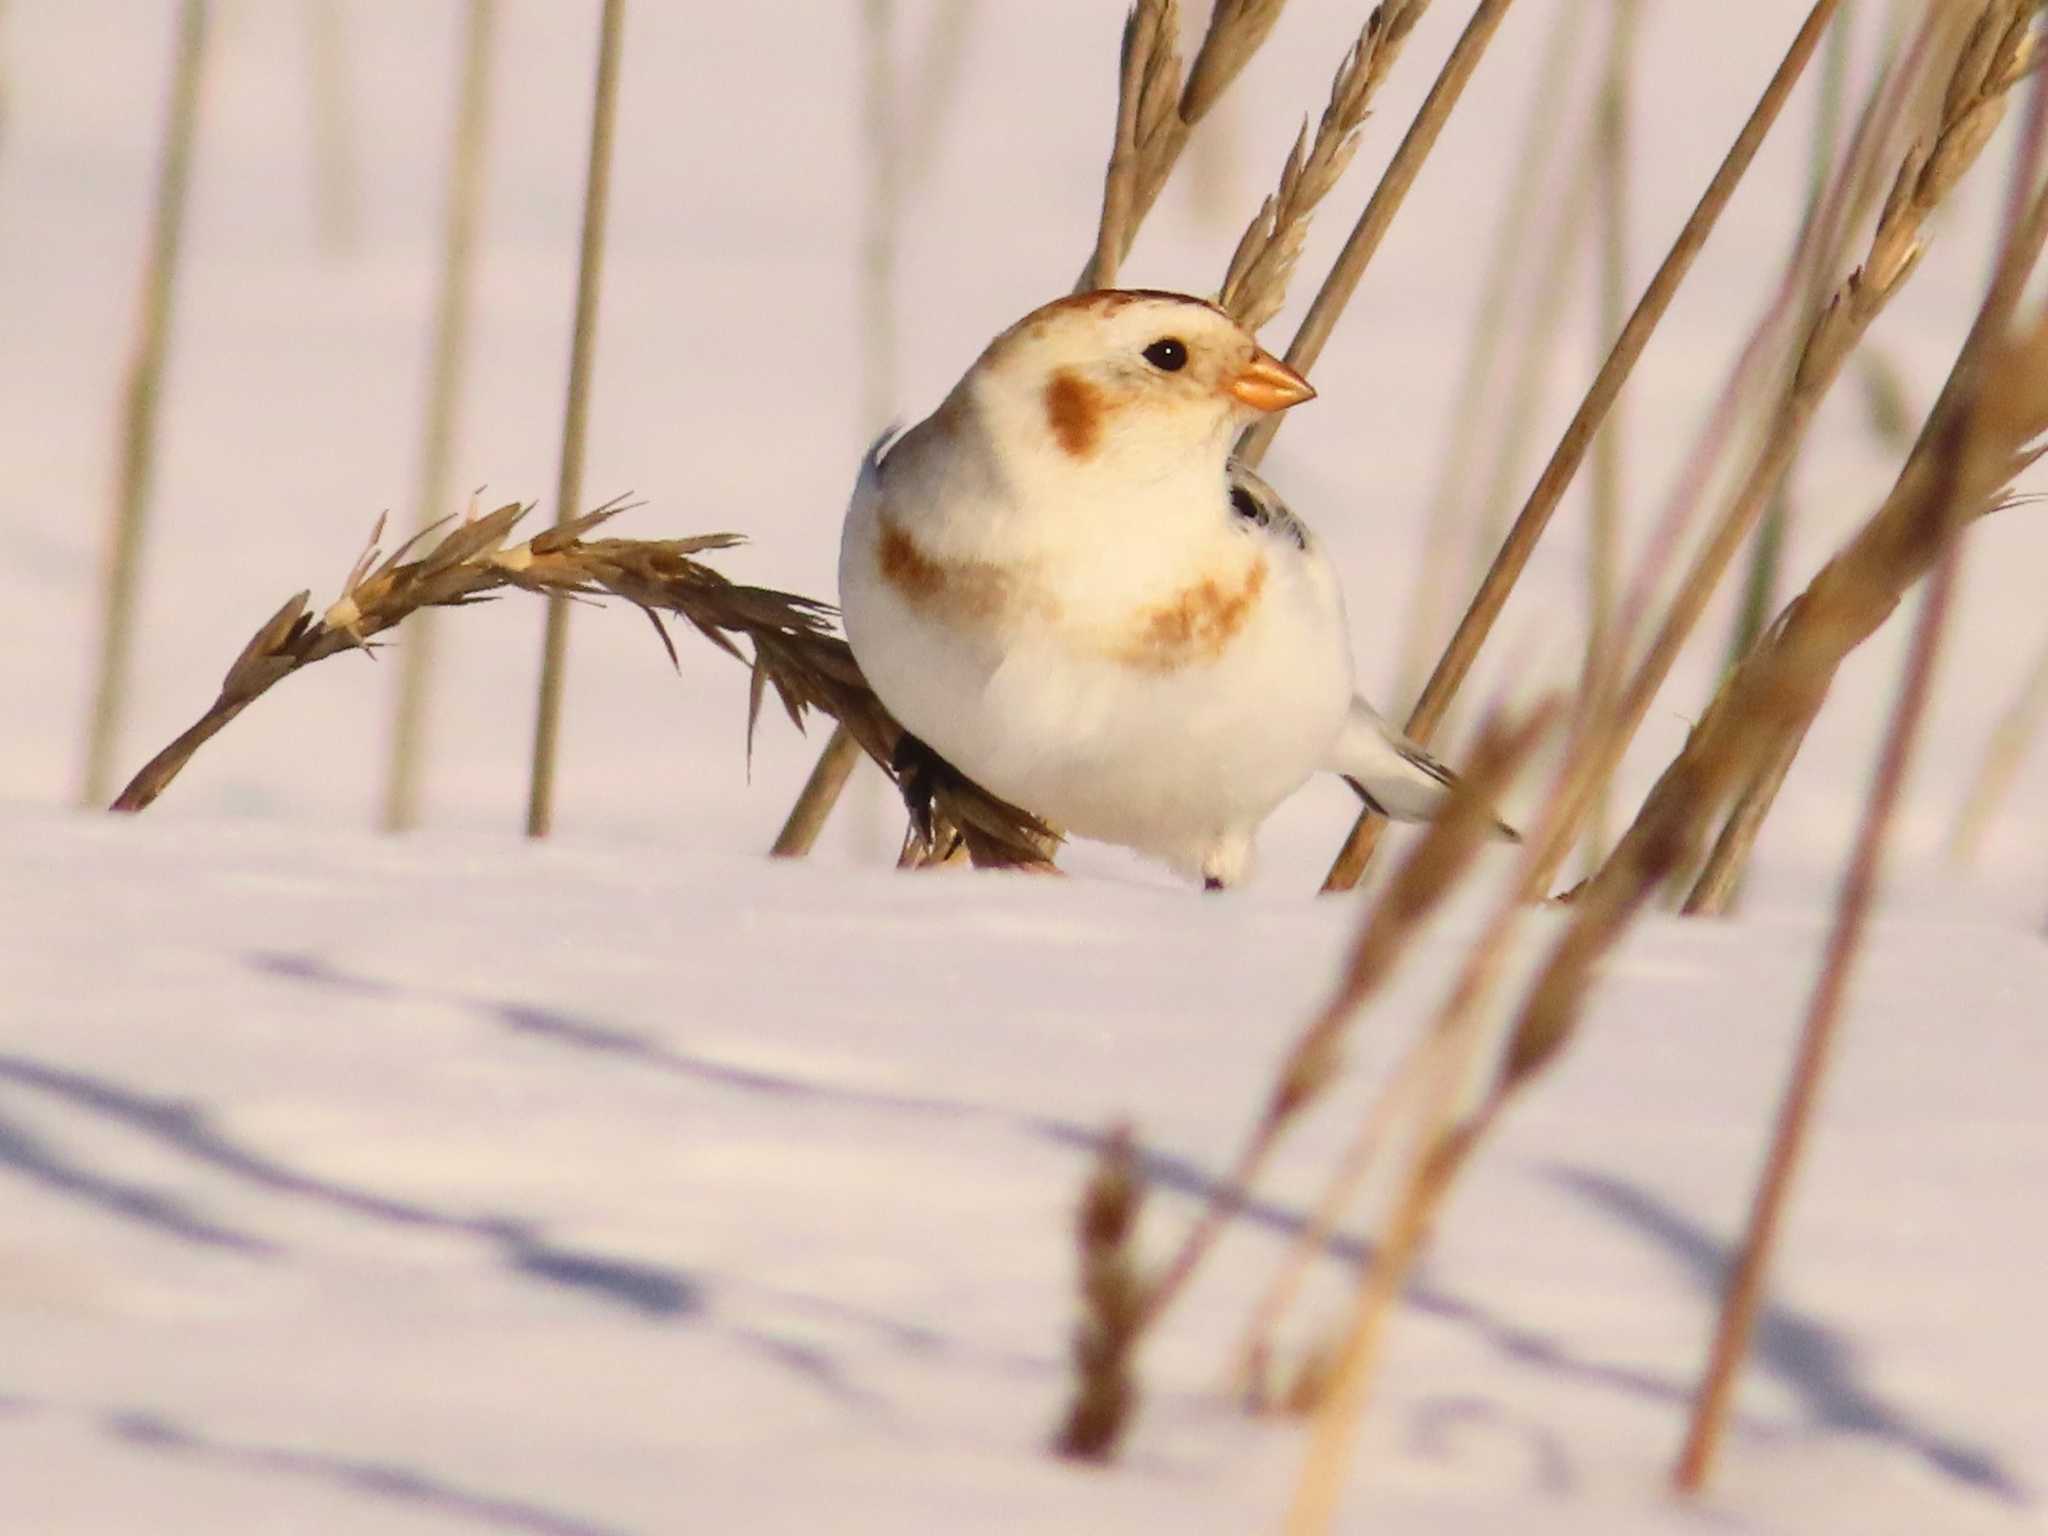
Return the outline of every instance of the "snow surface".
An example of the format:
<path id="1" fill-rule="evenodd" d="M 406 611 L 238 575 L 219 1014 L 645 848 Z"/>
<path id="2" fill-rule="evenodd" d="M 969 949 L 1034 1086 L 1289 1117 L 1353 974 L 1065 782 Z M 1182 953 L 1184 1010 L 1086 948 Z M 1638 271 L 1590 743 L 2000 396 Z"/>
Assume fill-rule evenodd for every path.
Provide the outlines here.
<path id="1" fill-rule="evenodd" d="M 214 742 L 147 818 L 119 824 L 71 811 L 111 432 L 174 7 L 121 0 L 13 0 L 0 24 L 0 698 L 0 1532 L 1240 1531 L 1272 1527 L 1302 1454 L 1296 1426 L 1244 1419 L 1215 1390 L 1225 1348 L 1371 1084 L 1440 993 L 1478 919 L 1476 897 L 1436 928 L 1362 1031 L 1356 1082 L 1285 1151 L 1270 1187 L 1145 1356 L 1146 1414 L 1117 1472 L 1078 1472 L 1040 1454 L 1063 1393 L 1073 1200 L 1101 1127 L 1134 1116 L 1158 1187 L 1145 1242 L 1161 1253 L 1237 1143 L 1282 1045 L 1326 987 L 1358 907 L 1307 897 L 1350 812 L 1340 787 L 1311 789 L 1274 820 L 1254 890 L 1205 902 L 1104 849 L 1072 850 L 1073 880 L 898 878 L 878 865 L 892 823 L 873 785 L 808 867 L 758 857 L 816 748 L 769 719 L 747 776 L 738 671 L 700 647 L 675 676 L 632 615 L 578 614 L 559 838 L 519 841 L 538 609 L 509 602 L 447 623 L 428 832 L 397 842 L 369 836 L 392 669 L 341 658 L 287 683 Z M 2039 912 L 2048 766 L 2030 765 L 1975 878 L 1946 875 L 1930 858 L 1990 723 L 2039 640 L 2043 526 L 2021 509 L 1981 529 L 1901 847 L 1726 1458 L 1704 1507 L 1680 1511 L 1660 1494 L 1897 668 L 1897 632 L 1849 666 L 1767 833 L 1757 889 L 1738 923 L 1647 922 L 1617 958 L 1580 1046 L 1514 1116 L 1454 1203 L 1391 1345 L 1347 1516 L 1358 1530 L 2005 1532 L 2043 1528 L 2048 1446 Z M 348 5 L 366 223 L 353 255 L 313 244 L 303 7 L 224 5 L 164 425 L 129 761 L 190 721 L 249 632 L 289 591 L 339 580 L 378 510 L 408 502 L 458 5 Z M 829 594 L 839 505 L 873 423 L 858 415 L 856 6 L 634 6 L 587 487 L 646 497 L 627 532 L 746 531 L 735 574 Z M 1554 2 L 1524 0 L 1421 181 L 1269 467 L 1344 570 L 1363 675 L 1384 691 L 1495 201 Z M 928 407 L 987 334 L 1069 280 L 1092 230 L 1117 6 L 982 6 L 954 119 L 913 197 L 903 257 L 903 412 Z M 505 10 L 476 364 L 457 481 L 527 498 L 552 486 L 591 47 L 588 9 L 525 1 Z M 1629 443 L 1641 528 L 1774 270 L 1802 182 L 1802 93 L 1631 388 Z M 1795 23 L 1782 3 L 1648 8 L 1635 263 L 1646 270 L 1705 178 Z M 1254 69 L 1211 177 L 1234 189 L 1226 219 L 1169 198 L 1128 276 L 1206 288 L 1364 6 L 1297 3 Z M 2000 158 L 1995 151 L 1877 339 L 1925 401 L 1977 295 Z M 1479 695 L 1569 678 L 1579 637 L 1580 513 L 1568 505 L 1474 684 Z M 1889 473 L 1845 387 L 1809 454 L 1793 569 L 1807 570 L 1869 509 Z M 1327 258 L 1461 19 L 1441 4 L 1418 31 L 1306 264 Z M 1719 656 L 1718 613 L 1627 764 L 1637 792 L 1680 740 Z M 1592 361 L 1586 340 L 1561 363 L 1538 439 L 1562 422 Z M 1362 1251 L 1349 1239 L 1320 1276 L 1323 1319 Z"/>

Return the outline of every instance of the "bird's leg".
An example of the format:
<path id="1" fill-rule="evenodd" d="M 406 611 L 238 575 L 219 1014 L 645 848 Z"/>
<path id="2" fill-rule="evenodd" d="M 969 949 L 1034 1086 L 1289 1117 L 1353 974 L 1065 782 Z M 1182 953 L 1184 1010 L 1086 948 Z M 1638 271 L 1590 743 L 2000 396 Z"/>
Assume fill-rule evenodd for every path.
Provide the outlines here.
<path id="1" fill-rule="evenodd" d="M 907 730 L 902 733 L 892 757 L 892 765 L 899 790 L 909 815 L 912 830 L 924 848 L 934 847 L 938 795 L 942 790 L 957 788 L 965 783 L 964 776 L 920 739 Z"/>

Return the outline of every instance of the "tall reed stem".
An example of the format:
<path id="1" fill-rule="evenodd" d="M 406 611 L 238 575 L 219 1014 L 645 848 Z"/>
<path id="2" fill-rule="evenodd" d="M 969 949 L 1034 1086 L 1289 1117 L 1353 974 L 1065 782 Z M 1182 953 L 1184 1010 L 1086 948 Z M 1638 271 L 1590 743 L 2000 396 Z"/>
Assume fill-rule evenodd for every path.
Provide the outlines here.
<path id="1" fill-rule="evenodd" d="M 604 0 L 593 101 L 574 326 L 556 497 L 557 527 L 574 520 L 580 502 L 590 383 L 596 343 L 598 307 L 602 276 L 625 0 Z M 548 599 L 526 828 L 529 837 L 544 837 L 551 831 L 568 634 L 569 599 L 552 593 Z"/>
<path id="2" fill-rule="evenodd" d="M 135 608 L 155 462 L 159 412 L 183 237 L 209 30 L 208 0 L 184 0 L 179 17 L 150 239 L 143 271 L 141 301 L 121 402 L 118 430 L 118 473 L 109 528 L 98 657 L 81 786 L 81 801 L 97 807 L 109 796 L 130 684 Z"/>
<path id="3" fill-rule="evenodd" d="M 451 462 L 467 370 L 475 272 L 475 237 L 481 210 L 489 111 L 492 42 L 497 0 L 469 0 L 445 208 L 441 272 L 437 292 L 415 502 L 417 527 L 424 528 L 447 514 L 450 497 Z M 437 624 L 432 614 L 421 614 L 403 651 L 381 820 L 385 830 L 402 831 L 417 823 L 426 752 L 426 730 Z"/>
<path id="4" fill-rule="evenodd" d="M 1562 437 L 1407 721 L 1408 734 L 1426 744 L 1470 669 L 1587 450 L 1696 257 L 1805 68 L 1841 0 L 1817 0 L 1779 66 L 1644 293 Z M 1325 880 L 1324 891 L 1350 890 L 1364 873 L 1381 823 L 1369 813 L 1360 816 Z"/>
<path id="5" fill-rule="evenodd" d="M 1483 55 L 1513 0 L 1480 0 L 1436 78 L 1290 344 L 1285 358 L 1289 365 L 1305 374 L 1313 367 Z M 1239 460 L 1256 468 L 1278 430 L 1282 413 L 1273 413 L 1245 434 L 1238 447 Z"/>
<path id="6" fill-rule="evenodd" d="M 1737 1371 L 1748 1350 L 1764 1295 L 1766 1272 L 1782 1222 L 1785 1202 L 1809 1136 L 1813 1114 L 1839 1029 L 1845 997 L 1873 903 L 1892 822 L 1922 720 L 1954 586 L 1957 552 L 1952 541 L 1929 582 L 1899 696 L 1838 902 L 1836 918 L 1737 1260 L 1720 1310 L 1708 1364 L 1700 1384 L 1688 1432 L 1672 1478 L 1681 1493 L 1699 1493 L 1714 1464 L 1732 1407 Z"/>

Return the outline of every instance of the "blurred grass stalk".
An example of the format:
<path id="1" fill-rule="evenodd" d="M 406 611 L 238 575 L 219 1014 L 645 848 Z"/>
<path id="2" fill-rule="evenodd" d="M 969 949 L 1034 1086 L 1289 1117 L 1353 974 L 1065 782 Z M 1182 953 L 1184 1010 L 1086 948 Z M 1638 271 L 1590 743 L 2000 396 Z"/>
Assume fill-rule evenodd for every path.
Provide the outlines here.
<path id="1" fill-rule="evenodd" d="M 1470 511 L 1471 470 L 1481 459 L 1480 445 L 1500 415 L 1496 408 L 1517 278 L 1527 276 L 1537 213 L 1544 204 L 1559 136 L 1566 118 L 1567 86 L 1588 12 L 1588 0 L 1570 0 L 1554 22 L 1537 71 L 1528 114 L 1517 140 L 1522 149 L 1509 175 L 1509 191 L 1495 233 L 1450 414 L 1447 443 L 1424 522 L 1424 549 L 1434 551 L 1452 549 Z M 1426 650 L 1440 644 L 1459 566 L 1452 559 L 1428 558 L 1420 562 L 1393 683 L 1398 697 L 1411 703 L 1426 679 Z"/>
<path id="2" fill-rule="evenodd" d="M 481 211 L 489 120 L 492 42 L 498 0 L 469 0 L 462 48 L 461 69 L 446 195 L 441 273 L 437 291 L 415 501 L 415 526 L 423 529 L 445 515 L 450 498 L 451 462 L 466 377 L 474 299 L 476 233 Z M 415 622 L 408 646 L 403 649 L 381 823 L 387 831 L 402 831 L 418 823 L 424 769 L 436 627 L 433 615 L 422 613 Z"/>
<path id="3" fill-rule="evenodd" d="M 603 266 L 625 0 L 604 0 L 594 87 L 573 334 L 555 506 L 557 528 L 574 520 L 580 498 Z M 544 837 L 551 831 L 568 640 L 569 598 L 553 593 L 548 597 L 526 824 L 527 836 Z"/>
<path id="4" fill-rule="evenodd" d="M 1740 1363 L 1748 1351 L 1765 1293 L 1765 1278 L 1789 1192 L 1807 1141 L 1824 1074 L 1832 1057 L 1851 974 L 1865 934 L 1910 757 L 1924 718 L 1935 664 L 1951 604 L 1958 554 L 1952 532 L 1925 596 L 1895 708 L 1849 866 L 1845 873 L 1821 972 L 1808 1011 L 1792 1073 L 1779 1110 L 1769 1153 L 1723 1300 L 1709 1357 L 1672 1481 L 1680 1493 L 1698 1494 L 1710 1473 L 1727 1427 Z"/>
<path id="5" fill-rule="evenodd" d="M 1630 83 L 1639 10 L 1638 0 L 1616 0 L 1598 109 L 1594 154 L 1599 256 L 1597 325 L 1601 347 L 1612 347 L 1626 320 L 1630 153 Z M 1589 681 L 1606 675 L 1599 662 L 1611 642 L 1615 619 L 1624 488 L 1622 452 L 1625 428 L 1624 402 L 1618 399 L 1593 441 L 1587 576 L 1588 616 L 1584 672 Z M 1587 827 L 1586 858 L 1596 868 L 1606 846 L 1610 822 L 1609 785 L 1600 786 Z M 1587 708 L 1599 710 L 1603 701 L 1590 697 Z"/>
<path id="6" fill-rule="evenodd" d="M 1841 0 L 1816 0 L 1779 66 L 1639 301 L 1564 433 L 1406 723 L 1407 734 L 1426 746 L 1463 682 L 1607 414 L 1721 214 L 1810 59 Z M 1324 891 L 1350 890 L 1363 874 L 1384 821 L 1362 812 L 1324 881 Z"/>
<path id="7" fill-rule="evenodd" d="M 104 805 L 110 791 L 130 682 L 135 611 L 155 461 L 159 413 L 185 223 L 209 33 L 209 0 L 184 0 L 179 13 L 149 243 L 144 263 L 140 305 L 120 404 L 117 430 L 118 466 L 102 592 L 102 621 L 81 788 L 82 803 Z"/>
<path id="8" fill-rule="evenodd" d="M 342 20 L 340 0 L 307 0 L 313 144 L 315 219 L 321 245 L 329 254 L 346 254 L 356 248 L 361 230 L 359 180 L 354 150 L 352 82 L 346 32 Z"/>
<path id="9" fill-rule="evenodd" d="M 860 254 L 860 314 L 863 375 L 861 429 L 864 434 L 883 432 L 894 418 L 900 391 L 897 376 L 898 327 L 894 295 L 906 165 L 904 139 L 896 124 L 897 86 L 893 62 L 895 0 L 863 0 L 862 126 L 868 176 Z M 809 853 L 864 753 L 843 725 L 835 724 L 828 741 L 770 849 L 772 857 L 801 857 Z M 958 68 L 957 40 L 935 58 Z M 879 801 L 864 802 L 878 811 Z"/>

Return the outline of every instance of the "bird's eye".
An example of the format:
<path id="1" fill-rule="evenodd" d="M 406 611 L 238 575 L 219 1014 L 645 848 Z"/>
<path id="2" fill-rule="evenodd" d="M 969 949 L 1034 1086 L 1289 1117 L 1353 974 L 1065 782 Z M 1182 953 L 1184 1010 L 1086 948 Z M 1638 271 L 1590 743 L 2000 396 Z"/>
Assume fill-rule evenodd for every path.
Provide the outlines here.
<path id="1" fill-rule="evenodd" d="M 1184 367 L 1188 359 L 1187 347 L 1179 338 L 1167 337 L 1154 342 L 1144 349 L 1142 354 L 1149 363 L 1165 372 L 1176 372 Z"/>

